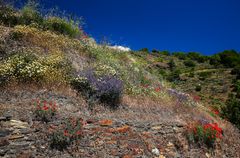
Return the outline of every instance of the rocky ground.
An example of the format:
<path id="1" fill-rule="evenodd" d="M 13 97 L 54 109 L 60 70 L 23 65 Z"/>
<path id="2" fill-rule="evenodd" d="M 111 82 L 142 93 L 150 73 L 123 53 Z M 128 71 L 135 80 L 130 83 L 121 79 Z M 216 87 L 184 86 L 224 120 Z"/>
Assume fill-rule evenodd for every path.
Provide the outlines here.
<path id="1" fill-rule="evenodd" d="M 85 102 L 77 96 L 72 95 L 60 94 L 43 90 L 37 91 L 23 91 L 25 90 L 16 91 L 4 90 L 0 95 L 0 157 L 8 158 L 13 157 L 23 158 L 38 157 L 66 157 L 117 158 L 151 158 L 196 157 L 240 157 L 239 133 L 236 132 L 231 134 L 235 138 L 234 142 L 229 139 L 218 142 L 215 149 L 209 149 L 197 146 L 189 145 L 185 136 L 186 126 L 184 119 L 178 119 L 177 114 L 169 108 L 156 108 L 150 112 L 145 110 L 145 115 L 152 115 L 152 118 L 144 117 L 144 107 L 135 108 L 130 104 L 113 111 L 104 110 L 100 107 L 92 111 L 88 109 Z M 52 125 L 56 126 L 60 124 L 62 119 L 70 116 L 75 116 L 83 119 L 85 123 L 83 130 L 83 135 L 80 140 L 63 151 L 59 151 L 50 147 L 49 142 L 49 129 Z M 31 103 L 32 99 L 41 98 L 54 98 L 58 105 L 58 113 L 56 117 L 53 121 L 46 123 L 36 120 L 33 113 L 34 107 Z M 231 147 L 230 148 L 228 143 L 231 143 Z"/>

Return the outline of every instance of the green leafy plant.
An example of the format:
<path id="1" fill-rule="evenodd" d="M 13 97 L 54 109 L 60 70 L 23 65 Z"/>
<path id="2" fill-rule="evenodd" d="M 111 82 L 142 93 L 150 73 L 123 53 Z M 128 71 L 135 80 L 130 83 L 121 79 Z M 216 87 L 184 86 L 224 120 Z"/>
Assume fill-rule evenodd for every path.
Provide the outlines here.
<path id="1" fill-rule="evenodd" d="M 82 130 L 83 126 L 83 121 L 82 119 L 74 118 L 66 118 L 60 126 L 56 127 L 55 126 L 50 129 L 51 133 L 50 134 L 50 143 L 51 147 L 60 150 L 62 150 L 66 148 L 73 143 L 80 140 L 83 134 Z"/>

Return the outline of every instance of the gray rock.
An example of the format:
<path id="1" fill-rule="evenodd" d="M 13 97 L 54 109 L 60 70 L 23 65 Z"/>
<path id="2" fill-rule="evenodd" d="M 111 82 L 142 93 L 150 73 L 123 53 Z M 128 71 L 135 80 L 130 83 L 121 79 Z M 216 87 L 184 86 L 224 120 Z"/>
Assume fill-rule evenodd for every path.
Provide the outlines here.
<path id="1" fill-rule="evenodd" d="M 0 147 L 9 145 L 9 142 L 7 138 L 0 138 Z"/>
<path id="2" fill-rule="evenodd" d="M 11 134 L 11 131 L 9 130 L 0 130 L 0 137 L 5 137 Z"/>

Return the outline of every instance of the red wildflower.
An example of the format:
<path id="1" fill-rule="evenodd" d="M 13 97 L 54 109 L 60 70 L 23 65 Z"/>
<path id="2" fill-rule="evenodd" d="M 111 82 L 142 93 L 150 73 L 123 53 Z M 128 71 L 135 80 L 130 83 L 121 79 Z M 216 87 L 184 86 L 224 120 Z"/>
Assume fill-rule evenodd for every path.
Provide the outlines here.
<path id="1" fill-rule="evenodd" d="M 64 136 L 69 136 L 69 134 L 67 130 L 64 130 Z"/>
<path id="2" fill-rule="evenodd" d="M 219 111 L 217 110 L 212 110 L 212 111 L 215 115 L 219 115 Z"/>
<path id="3" fill-rule="evenodd" d="M 49 104 L 50 107 L 54 106 L 53 105 L 52 101 L 50 101 Z"/>
<path id="4" fill-rule="evenodd" d="M 48 106 L 44 105 L 43 108 L 44 111 L 46 111 L 50 108 Z"/>
<path id="5" fill-rule="evenodd" d="M 196 102 L 199 102 L 201 100 L 200 96 L 193 96 L 193 100 Z"/>
<path id="6" fill-rule="evenodd" d="M 76 133 L 76 135 L 81 135 L 82 133 L 79 129 Z"/>
<path id="7" fill-rule="evenodd" d="M 56 106 L 56 102 L 53 103 L 53 108 L 56 109 L 57 105 Z"/>
<path id="8" fill-rule="evenodd" d="M 160 92 L 162 90 L 160 89 L 162 88 L 159 87 L 155 88 L 155 90 L 156 92 Z"/>
<path id="9" fill-rule="evenodd" d="M 193 130 L 195 134 L 197 133 L 196 126 Z"/>

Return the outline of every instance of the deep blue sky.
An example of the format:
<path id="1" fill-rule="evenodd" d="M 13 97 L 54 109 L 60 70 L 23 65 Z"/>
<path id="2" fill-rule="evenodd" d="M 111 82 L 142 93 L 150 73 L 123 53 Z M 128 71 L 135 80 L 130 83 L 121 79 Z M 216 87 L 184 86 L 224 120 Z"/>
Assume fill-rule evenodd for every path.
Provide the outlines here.
<path id="1" fill-rule="evenodd" d="M 83 17 L 86 24 L 85 27 L 86 32 L 98 40 L 101 40 L 105 35 L 113 44 L 117 44 L 127 46 L 135 50 L 145 47 L 151 49 L 155 48 L 160 50 L 179 51 L 187 52 L 192 51 L 200 52 L 206 54 L 213 54 L 228 49 L 234 49 L 240 52 L 240 0 L 50 0 L 43 0 L 45 7 L 50 7 L 58 6 L 61 10 L 65 10 L 69 13 L 72 13 Z"/>

